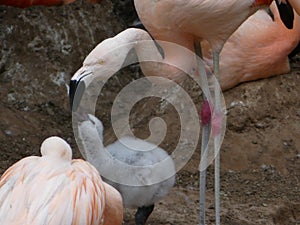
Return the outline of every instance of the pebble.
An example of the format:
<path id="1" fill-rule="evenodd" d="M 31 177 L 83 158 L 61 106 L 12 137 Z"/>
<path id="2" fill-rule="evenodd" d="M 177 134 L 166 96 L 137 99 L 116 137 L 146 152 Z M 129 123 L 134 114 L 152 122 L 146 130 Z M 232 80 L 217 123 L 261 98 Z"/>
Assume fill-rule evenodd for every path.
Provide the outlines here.
<path id="1" fill-rule="evenodd" d="M 232 103 L 231 101 L 230 108 L 233 108 L 237 106 L 241 106 L 244 107 L 245 105 L 243 101 L 233 101 Z"/>
<path id="2" fill-rule="evenodd" d="M 12 131 L 8 130 L 5 130 L 4 133 L 8 136 L 12 136 L 13 132 L 12 134 Z"/>
<path id="3" fill-rule="evenodd" d="M 23 111 L 27 112 L 31 110 L 30 109 L 29 106 L 27 106 L 23 108 Z"/>
<path id="4" fill-rule="evenodd" d="M 15 93 L 10 93 L 8 94 L 7 95 L 7 100 L 8 102 L 12 102 L 16 101 Z"/>
<path id="5" fill-rule="evenodd" d="M 261 169 L 266 170 L 268 169 L 268 166 L 264 164 L 262 166 L 261 164 Z"/>

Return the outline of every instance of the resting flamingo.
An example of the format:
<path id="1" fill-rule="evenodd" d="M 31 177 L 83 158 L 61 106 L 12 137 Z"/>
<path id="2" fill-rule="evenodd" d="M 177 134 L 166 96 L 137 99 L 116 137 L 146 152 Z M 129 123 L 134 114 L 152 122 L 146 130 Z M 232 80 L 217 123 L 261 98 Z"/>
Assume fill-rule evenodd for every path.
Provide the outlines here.
<path id="1" fill-rule="evenodd" d="M 72 160 L 72 150 L 68 143 L 58 137 L 54 136 L 46 139 L 41 146 L 41 157 L 35 156 L 27 157 L 17 162 L 5 171 L 0 180 L 0 224 L 18 225 L 22 224 L 39 225 L 98 225 L 102 224 L 109 225 L 122 225 L 123 215 L 122 199 L 118 191 L 108 184 L 103 182 L 97 170 L 89 163 L 80 159 Z"/>
<path id="2" fill-rule="evenodd" d="M 294 25 L 292 29 L 287 29 L 282 22 L 277 8 L 274 3 L 270 7 L 274 20 L 269 16 L 265 10 L 260 10 L 253 15 L 238 28 L 228 40 L 225 44 L 220 54 L 220 83 L 223 91 L 235 86 L 243 82 L 255 80 L 281 74 L 287 73 L 290 71 L 289 56 L 297 46 L 300 40 L 300 17 L 295 14 Z M 205 60 L 208 65 L 212 66 L 212 54 L 208 44 L 205 40 L 202 44 L 203 54 Z"/>

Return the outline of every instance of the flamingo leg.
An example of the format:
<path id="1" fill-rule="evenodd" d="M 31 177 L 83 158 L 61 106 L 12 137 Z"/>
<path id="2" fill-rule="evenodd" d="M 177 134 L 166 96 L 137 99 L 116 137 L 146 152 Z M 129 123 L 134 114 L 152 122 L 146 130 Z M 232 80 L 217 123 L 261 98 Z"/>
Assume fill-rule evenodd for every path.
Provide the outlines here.
<path id="1" fill-rule="evenodd" d="M 135 221 L 136 225 L 145 225 L 146 222 L 148 218 L 152 212 L 154 208 L 154 205 L 150 205 L 150 206 L 139 207 L 135 215 Z"/>
<path id="2" fill-rule="evenodd" d="M 218 134 L 214 139 L 214 147 L 215 153 L 214 151 L 215 157 L 215 211 L 216 225 L 220 225 L 220 153 L 218 147 L 219 141 Z M 215 85 L 215 113 L 217 114 L 221 113 L 221 101 L 220 90 L 218 86 L 219 85 Z M 214 74 L 216 77 L 218 83 L 220 81 L 219 74 L 219 52 L 213 52 L 213 58 Z"/>
<path id="3" fill-rule="evenodd" d="M 204 123 L 203 121 L 205 120 L 203 117 L 204 113 L 203 111 L 205 107 L 204 108 L 204 103 L 207 103 L 207 99 L 203 91 L 203 103 L 201 117 L 202 115 L 201 121 L 202 119 L 202 131 L 201 150 L 201 155 L 200 157 L 202 165 L 200 165 L 199 191 L 200 198 L 199 199 L 199 215 L 200 225 L 205 225 L 205 221 L 206 201 L 206 167 L 207 161 L 206 148 L 208 144 L 210 133 L 210 123 Z M 196 40 L 195 45 L 195 51 L 196 55 L 202 58 L 202 54 L 200 42 Z M 198 66 L 199 68 L 199 72 L 204 69 L 204 66 L 202 62 L 199 62 Z M 200 76 L 203 75 L 200 72 Z M 200 169 L 203 168 L 205 169 Z"/>
<path id="4" fill-rule="evenodd" d="M 210 125 L 209 123 L 207 124 L 202 126 L 202 132 L 201 151 L 201 159 L 203 159 L 202 164 L 203 162 L 203 168 L 206 168 L 200 171 L 200 185 L 199 183 L 200 189 L 199 193 L 200 195 L 200 202 L 199 200 L 200 208 L 200 225 L 205 225 L 205 221 L 206 201 L 206 176 L 207 168 L 206 170 L 207 158 L 206 159 L 207 156 L 206 147 L 208 143 L 210 132 Z M 207 101 L 204 95 L 203 97 L 203 101 Z"/>
<path id="5" fill-rule="evenodd" d="M 205 217 L 206 183 L 207 151 L 207 147 L 209 140 L 211 128 L 214 135 L 214 145 L 215 167 L 215 211 L 216 225 L 220 225 L 220 156 L 219 152 L 220 138 L 218 129 L 219 129 L 222 117 L 221 100 L 221 91 L 219 85 L 215 85 L 214 88 L 214 104 L 208 101 L 204 94 L 203 97 L 203 102 L 201 115 L 202 123 L 202 132 L 201 155 L 200 176 L 199 193 L 200 191 L 200 225 L 205 225 Z M 213 61 L 214 73 L 218 82 L 220 81 L 219 76 L 219 52 L 213 52 Z M 204 62 L 198 62 L 198 67 L 200 75 L 206 75 L 205 69 L 203 63 Z M 201 47 L 199 43 L 195 43 L 195 51 L 198 56 L 201 56 Z M 212 116 L 210 109 L 211 103 L 214 109 L 214 113 Z M 205 86 L 202 88 L 210 88 Z"/>

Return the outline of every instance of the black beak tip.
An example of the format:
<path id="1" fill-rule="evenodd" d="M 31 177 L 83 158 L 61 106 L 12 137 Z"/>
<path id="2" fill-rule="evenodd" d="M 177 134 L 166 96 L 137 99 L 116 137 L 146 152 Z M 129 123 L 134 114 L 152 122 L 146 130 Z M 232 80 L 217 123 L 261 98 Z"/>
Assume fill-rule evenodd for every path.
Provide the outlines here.
<path id="1" fill-rule="evenodd" d="M 77 111 L 78 108 L 80 104 L 81 100 L 86 88 L 85 83 L 84 81 L 80 80 L 71 80 L 70 83 L 69 95 L 70 107 L 72 111 L 73 112 Z"/>
<path id="2" fill-rule="evenodd" d="M 71 80 L 70 83 L 69 95 L 70 107 L 73 112 L 73 104 L 76 91 L 78 83 L 77 80 Z"/>

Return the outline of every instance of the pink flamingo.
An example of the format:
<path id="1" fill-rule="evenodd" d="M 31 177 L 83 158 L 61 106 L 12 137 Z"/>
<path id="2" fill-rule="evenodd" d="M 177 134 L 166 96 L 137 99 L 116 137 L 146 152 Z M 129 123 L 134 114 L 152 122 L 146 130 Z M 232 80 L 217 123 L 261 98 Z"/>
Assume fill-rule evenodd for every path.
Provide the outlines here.
<path id="1" fill-rule="evenodd" d="M 13 165 L 5 171 L 0 180 L 0 224 L 4 224 L 17 225 L 21 224 L 40 225 L 98 225 L 102 224 L 109 225 L 121 225 L 123 220 L 123 214 L 122 199 L 118 191 L 108 184 L 103 182 L 98 172 L 92 165 L 82 159 L 72 160 L 72 151 L 70 146 L 62 139 L 58 137 L 49 137 L 41 144 L 41 157 L 33 156 L 24 158 Z"/>

